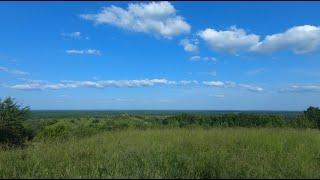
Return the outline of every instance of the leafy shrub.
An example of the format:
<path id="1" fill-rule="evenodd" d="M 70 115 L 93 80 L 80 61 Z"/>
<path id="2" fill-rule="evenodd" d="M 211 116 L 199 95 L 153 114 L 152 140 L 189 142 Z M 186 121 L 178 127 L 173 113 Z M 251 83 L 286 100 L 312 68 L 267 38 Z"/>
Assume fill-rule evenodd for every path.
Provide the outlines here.
<path id="1" fill-rule="evenodd" d="M 304 114 L 307 118 L 308 119 L 311 121 L 312 121 L 316 124 L 319 129 L 320 129 L 320 109 L 318 107 L 314 107 L 310 106 L 305 112 L 304 110 Z"/>
<path id="2" fill-rule="evenodd" d="M 60 123 L 56 123 L 58 124 L 49 125 L 45 127 L 44 128 L 44 129 L 39 132 L 38 137 L 41 138 L 64 138 L 69 135 L 70 129 L 67 125 Z"/>

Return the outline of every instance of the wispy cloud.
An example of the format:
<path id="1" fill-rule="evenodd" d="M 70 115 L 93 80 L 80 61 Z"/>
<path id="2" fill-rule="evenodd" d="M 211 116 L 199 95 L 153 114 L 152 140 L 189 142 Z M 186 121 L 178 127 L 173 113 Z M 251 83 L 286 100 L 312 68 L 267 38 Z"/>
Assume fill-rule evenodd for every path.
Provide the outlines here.
<path id="1" fill-rule="evenodd" d="M 71 33 L 61 33 L 61 36 L 66 37 L 72 38 L 75 39 L 80 39 L 81 37 L 81 32 L 73 32 Z"/>
<path id="2" fill-rule="evenodd" d="M 176 15 L 177 11 L 171 3 L 166 1 L 161 2 L 135 3 L 129 3 L 127 9 L 122 8 L 114 5 L 107 7 L 103 7 L 101 11 L 95 14 L 83 14 L 79 16 L 86 20 L 92 21 L 96 24 L 107 24 L 115 26 L 121 28 L 137 32 L 141 32 L 151 34 L 155 36 L 161 36 L 167 38 L 171 38 L 178 35 L 190 32 L 191 26 L 186 22 L 185 22 L 183 17 Z"/>
<path id="3" fill-rule="evenodd" d="M 248 76 L 249 75 L 255 75 L 260 74 L 266 71 L 266 69 L 264 68 L 256 68 L 258 69 L 254 69 L 247 71 Z"/>
<path id="4" fill-rule="evenodd" d="M 19 90 L 54 90 L 65 89 L 82 88 L 86 87 L 87 88 L 94 88 L 101 89 L 114 87 L 112 88 L 129 88 L 148 87 L 160 85 L 171 85 L 180 86 L 193 85 L 197 85 L 200 83 L 196 80 L 184 80 L 176 81 L 164 79 L 143 79 L 141 80 L 108 80 L 86 81 L 82 81 L 64 80 L 57 83 L 51 83 L 46 81 L 42 81 L 34 80 L 36 81 L 29 80 L 23 83 L 16 84 L 12 85 L 6 85 L 8 84 L 3 85 L 4 87 Z M 202 84 L 207 86 L 214 87 L 232 88 L 239 87 L 251 91 L 263 91 L 263 88 L 255 86 L 243 84 L 238 84 L 234 82 L 230 81 L 203 81 Z"/>
<path id="5" fill-rule="evenodd" d="M 68 50 L 64 51 L 68 54 L 73 55 L 85 55 L 83 54 L 92 55 L 101 56 L 101 52 L 100 51 L 95 49 L 90 49 L 80 50 L 70 49 L 72 50 Z"/>
<path id="6" fill-rule="evenodd" d="M 9 74 L 22 76 L 29 75 L 29 73 L 25 72 L 20 70 L 10 69 L 6 67 L 0 67 L 0 72 L 8 73 Z"/>
<path id="7" fill-rule="evenodd" d="M 261 92 L 265 90 L 261 87 L 252 85 L 244 84 L 238 83 L 240 84 L 230 81 L 203 81 L 202 83 L 205 85 L 212 87 L 225 88 L 238 88 L 236 87 L 243 89 L 254 92 Z"/>
<path id="8" fill-rule="evenodd" d="M 111 87 L 120 88 L 127 88 L 146 87 L 158 85 L 163 85 L 176 84 L 176 82 L 174 81 L 170 81 L 166 79 L 145 79 L 141 80 L 112 80 L 90 81 L 60 81 L 59 83 L 37 82 L 29 82 L 20 84 L 10 85 L 6 85 L 6 87 L 19 90 L 54 90 L 70 88 L 79 88 L 84 87 L 95 88 L 99 88 L 99 89 Z"/>
<path id="9" fill-rule="evenodd" d="M 217 87 L 235 87 L 236 85 L 236 83 L 231 81 L 223 81 L 225 82 L 221 81 L 203 81 L 203 84 L 208 86 Z"/>
<path id="10" fill-rule="evenodd" d="M 292 86 L 285 88 L 280 89 L 279 91 L 282 92 L 320 92 L 320 85 L 292 85 Z"/>
<path id="11" fill-rule="evenodd" d="M 210 97 L 220 98 L 224 98 L 226 96 L 222 94 L 209 94 Z"/>
<path id="12" fill-rule="evenodd" d="M 119 98 L 115 99 L 115 101 L 120 102 L 133 102 L 136 100 L 134 99 L 128 99 Z"/>
<path id="13" fill-rule="evenodd" d="M 212 76 L 216 76 L 217 74 L 217 72 L 215 71 L 212 71 L 208 72 L 199 72 L 199 74 Z"/>
<path id="14" fill-rule="evenodd" d="M 256 92 L 260 92 L 264 90 L 262 87 L 255 86 L 246 84 L 239 84 L 238 86 L 242 88 L 247 90 Z"/>
<path id="15" fill-rule="evenodd" d="M 201 59 L 201 57 L 199 56 L 192 56 L 191 58 L 190 56 L 190 61 L 200 61 Z"/>
<path id="16" fill-rule="evenodd" d="M 211 57 L 205 56 L 206 57 L 198 56 L 193 56 L 188 60 L 193 61 L 197 61 L 212 62 L 217 62 L 217 59 L 215 57 Z"/>
<path id="17" fill-rule="evenodd" d="M 83 36 L 81 32 L 77 31 L 76 32 L 66 33 L 61 33 L 61 36 L 64 37 L 72 39 L 79 39 L 77 40 L 81 39 L 84 39 L 89 40 L 89 37 L 86 36 L 86 37 Z"/>
<path id="18" fill-rule="evenodd" d="M 194 84 L 198 84 L 198 81 L 194 80 L 183 80 L 179 81 L 179 84 L 183 85 Z"/>

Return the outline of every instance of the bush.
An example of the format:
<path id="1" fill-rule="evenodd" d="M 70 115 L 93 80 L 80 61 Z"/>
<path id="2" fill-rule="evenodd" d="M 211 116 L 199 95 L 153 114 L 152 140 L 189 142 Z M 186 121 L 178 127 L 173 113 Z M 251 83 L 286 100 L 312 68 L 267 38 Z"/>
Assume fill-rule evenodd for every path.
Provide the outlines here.
<path id="1" fill-rule="evenodd" d="M 13 145 L 22 145 L 24 142 L 32 133 L 26 129 L 23 125 L 23 123 L 28 117 L 30 113 L 29 107 L 20 107 L 11 97 L 7 98 L 2 101 L 0 99 L 0 143 L 2 144 L 6 144 L 10 146 Z"/>
<path id="2" fill-rule="evenodd" d="M 296 128 L 315 128 L 316 126 L 316 124 L 312 121 L 308 119 L 305 115 L 300 115 L 302 116 L 298 116 L 295 120 L 291 121 L 291 126 L 295 127 Z"/>
<path id="3" fill-rule="evenodd" d="M 320 129 L 320 109 L 318 107 L 314 107 L 310 106 L 305 112 L 304 110 L 304 114 L 307 118 L 308 119 L 316 124 L 319 129 Z"/>

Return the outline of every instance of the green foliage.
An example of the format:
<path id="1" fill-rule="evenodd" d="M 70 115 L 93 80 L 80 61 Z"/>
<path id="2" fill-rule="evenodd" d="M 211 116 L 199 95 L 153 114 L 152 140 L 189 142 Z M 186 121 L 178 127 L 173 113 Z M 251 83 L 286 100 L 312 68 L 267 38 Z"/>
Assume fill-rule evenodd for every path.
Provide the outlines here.
<path id="1" fill-rule="evenodd" d="M 310 120 L 304 115 L 301 115 L 299 116 L 295 119 L 289 122 L 289 124 L 291 127 L 300 128 L 316 128 L 316 126 L 315 122 Z"/>
<path id="2" fill-rule="evenodd" d="M 24 141 L 32 136 L 32 131 L 28 130 L 23 126 L 23 122 L 28 118 L 29 112 L 29 108 L 27 107 L 21 107 L 10 97 L 3 100 L 0 100 L 0 142 L 1 144 L 14 145 L 22 145 Z"/>
<path id="3" fill-rule="evenodd" d="M 109 117 L 81 117 L 69 118 L 71 117 L 63 118 L 48 118 L 36 120 L 32 120 L 25 124 L 27 127 L 31 127 L 33 134 L 37 140 L 55 139 L 60 140 L 65 140 L 74 137 L 83 137 L 93 135 L 105 131 L 113 131 L 129 129 L 143 129 L 141 130 L 157 128 L 177 128 L 175 127 L 184 128 L 201 127 L 205 128 L 216 127 L 249 127 L 253 128 L 258 127 L 258 128 L 267 127 L 283 127 L 306 128 L 316 128 L 315 123 L 304 116 L 306 115 L 298 115 L 289 119 L 285 116 L 268 114 L 244 113 L 228 113 L 212 115 L 192 114 L 185 113 L 171 116 L 149 116 L 129 114 L 127 113 Z"/>
<path id="4" fill-rule="evenodd" d="M 314 107 L 310 106 L 305 112 L 304 110 L 304 114 L 307 118 L 308 119 L 316 124 L 319 129 L 320 129 L 320 109 L 318 107 Z"/>
<path id="5" fill-rule="evenodd" d="M 174 116 L 169 117 L 163 120 L 163 125 L 167 125 L 183 127 L 189 125 L 213 126 L 218 127 L 282 127 L 287 125 L 286 120 L 281 116 L 277 115 L 263 115 L 244 113 L 238 113 L 240 114 L 232 113 L 225 114 L 212 116 L 208 116 L 194 115 L 185 114 Z"/>

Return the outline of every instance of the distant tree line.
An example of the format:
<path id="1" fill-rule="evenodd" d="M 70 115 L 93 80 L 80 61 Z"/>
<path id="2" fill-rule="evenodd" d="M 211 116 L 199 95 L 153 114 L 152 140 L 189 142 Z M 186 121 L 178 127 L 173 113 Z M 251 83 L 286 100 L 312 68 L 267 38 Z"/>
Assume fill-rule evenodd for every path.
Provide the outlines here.
<path id="1" fill-rule="evenodd" d="M 212 127 L 283 127 L 306 128 L 320 128 L 320 109 L 317 107 L 310 107 L 301 114 L 289 119 L 280 115 L 276 115 L 249 113 L 227 113 L 215 115 L 206 115 L 185 113 L 162 117 L 124 114 L 106 119 L 95 117 L 85 117 L 86 121 L 82 122 L 82 118 L 79 117 L 75 119 L 71 118 L 67 118 L 67 120 L 57 120 L 57 119 L 41 121 L 40 120 L 34 121 L 29 120 L 30 123 L 26 123 L 29 118 L 30 120 L 30 111 L 29 107 L 22 107 L 15 102 L 12 98 L 7 98 L 3 100 L 0 99 L 0 144 L 5 144 L 11 146 L 22 145 L 25 141 L 30 140 L 38 134 L 45 136 L 61 136 L 74 133 L 83 136 L 87 134 L 92 134 L 98 130 L 113 130 L 129 128 L 131 127 L 141 129 L 155 127 L 187 127 L 191 126 Z"/>
<path id="2" fill-rule="evenodd" d="M 292 118 L 286 118 L 280 115 L 266 115 L 247 113 L 230 113 L 218 115 L 210 116 L 193 115 L 189 114 L 183 114 L 169 117 L 163 120 L 162 119 L 162 124 L 166 125 L 170 125 L 182 127 L 192 125 L 210 126 L 227 127 L 284 127 L 307 128 L 312 128 L 319 127 L 320 114 L 314 114 L 320 112 L 319 108 L 310 112 L 310 107 L 309 109 L 303 113 L 305 114 Z"/>

